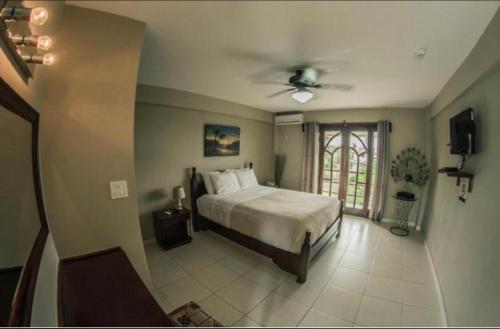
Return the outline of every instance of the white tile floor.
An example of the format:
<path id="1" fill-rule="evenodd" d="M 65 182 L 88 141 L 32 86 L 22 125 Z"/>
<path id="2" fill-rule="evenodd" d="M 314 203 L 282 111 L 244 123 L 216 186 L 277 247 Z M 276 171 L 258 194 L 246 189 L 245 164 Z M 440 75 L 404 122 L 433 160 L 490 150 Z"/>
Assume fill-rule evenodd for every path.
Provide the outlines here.
<path id="1" fill-rule="evenodd" d="M 422 235 L 412 230 L 410 237 L 398 237 L 389 233 L 386 225 L 378 225 L 364 219 L 345 216 L 341 237 L 332 240 L 330 244 L 312 265 L 306 284 L 296 284 L 295 277 L 281 270 L 268 259 L 211 232 L 195 233 L 193 243 L 165 252 L 155 242 L 147 243 L 145 247 L 154 287 L 154 295 L 166 312 L 192 300 L 197 302 L 210 314 L 227 326 L 417 326 L 442 326 L 437 292 Z"/>

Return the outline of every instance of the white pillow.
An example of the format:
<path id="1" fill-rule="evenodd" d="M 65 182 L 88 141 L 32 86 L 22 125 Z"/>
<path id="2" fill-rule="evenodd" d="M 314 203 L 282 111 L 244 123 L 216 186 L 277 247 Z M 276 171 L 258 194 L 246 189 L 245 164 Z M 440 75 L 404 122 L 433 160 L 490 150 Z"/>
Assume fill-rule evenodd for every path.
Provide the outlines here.
<path id="1" fill-rule="evenodd" d="M 233 192 L 240 190 L 240 186 L 237 178 L 234 172 L 224 172 L 220 173 L 210 173 L 209 175 L 211 179 L 214 189 L 215 193 L 218 194 Z"/>
<path id="2" fill-rule="evenodd" d="M 211 173 L 218 173 L 214 171 L 212 172 L 203 172 L 201 173 L 203 180 L 204 184 L 208 194 L 214 194 L 215 192 L 210 176 Z"/>
<path id="3" fill-rule="evenodd" d="M 254 173 L 253 169 L 246 169 L 242 170 L 238 170 L 234 171 L 237 177 L 239 184 L 242 189 L 244 189 L 255 186 L 258 186 L 258 182 Z"/>

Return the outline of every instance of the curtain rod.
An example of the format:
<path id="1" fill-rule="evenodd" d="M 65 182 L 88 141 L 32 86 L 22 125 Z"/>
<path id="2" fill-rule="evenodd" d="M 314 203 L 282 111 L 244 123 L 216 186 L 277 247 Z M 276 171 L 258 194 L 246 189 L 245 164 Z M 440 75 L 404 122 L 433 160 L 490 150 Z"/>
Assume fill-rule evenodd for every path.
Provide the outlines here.
<path id="1" fill-rule="evenodd" d="M 320 128 L 323 127 L 332 127 L 353 126 L 357 126 L 364 127 L 362 126 L 369 127 L 375 127 L 377 126 L 377 122 L 348 122 L 344 121 L 341 123 L 321 123 L 319 124 Z M 389 124 L 389 132 L 392 133 L 392 122 L 388 120 Z M 305 123 L 301 124 L 303 133 L 305 130 Z"/>

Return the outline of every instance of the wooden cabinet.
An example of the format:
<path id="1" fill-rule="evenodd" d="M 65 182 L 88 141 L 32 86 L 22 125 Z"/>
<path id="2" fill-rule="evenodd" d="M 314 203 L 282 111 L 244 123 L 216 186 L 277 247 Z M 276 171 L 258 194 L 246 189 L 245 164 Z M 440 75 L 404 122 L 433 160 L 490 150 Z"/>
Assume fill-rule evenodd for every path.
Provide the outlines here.
<path id="1" fill-rule="evenodd" d="M 165 313 L 136 272 L 125 254 L 121 248 L 113 248 L 106 250 L 61 260 L 59 271 L 58 309 L 59 326 L 82 327 L 162 327 L 175 326 L 175 322 Z"/>
<path id="2" fill-rule="evenodd" d="M 165 210 L 157 211 L 153 213 L 155 233 L 158 244 L 166 250 L 168 250 L 192 241 L 190 225 L 190 211 L 184 208 L 172 214 L 167 214 Z"/>

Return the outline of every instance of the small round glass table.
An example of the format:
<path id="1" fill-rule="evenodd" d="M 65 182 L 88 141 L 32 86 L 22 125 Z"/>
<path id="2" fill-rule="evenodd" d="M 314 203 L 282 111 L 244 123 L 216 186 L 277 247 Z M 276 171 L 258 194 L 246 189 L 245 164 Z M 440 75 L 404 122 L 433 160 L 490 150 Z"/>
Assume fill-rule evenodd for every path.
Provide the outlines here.
<path id="1" fill-rule="evenodd" d="M 391 196 L 396 200 L 397 204 L 396 217 L 396 225 L 389 228 L 391 233 L 400 236 L 409 236 L 408 221 L 409 215 L 413 206 L 418 199 L 414 198 L 410 199 L 402 197 L 395 195 Z"/>

